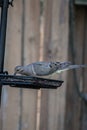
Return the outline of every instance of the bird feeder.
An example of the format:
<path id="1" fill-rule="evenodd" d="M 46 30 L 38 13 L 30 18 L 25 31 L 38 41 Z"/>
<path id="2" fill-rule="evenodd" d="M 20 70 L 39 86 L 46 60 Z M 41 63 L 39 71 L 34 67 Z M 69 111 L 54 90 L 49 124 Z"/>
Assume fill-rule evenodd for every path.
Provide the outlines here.
<path id="1" fill-rule="evenodd" d="M 4 65 L 4 59 L 5 51 L 6 35 L 7 19 L 8 9 L 10 5 L 13 6 L 13 0 L 0 0 L 1 14 L 0 29 L 0 98 L 1 96 L 1 92 L 3 85 L 9 85 L 10 87 L 27 88 L 32 89 L 30 88 L 35 89 L 45 88 L 49 89 L 52 88 L 50 89 L 55 89 L 61 86 L 63 82 L 63 81 L 56 80 L 46 79 L 40 78 L 29 76 L 21 76 L 9 75 L 8 72 L 9 71 L 3 72 L 4 68 L 3 69 Z"/>

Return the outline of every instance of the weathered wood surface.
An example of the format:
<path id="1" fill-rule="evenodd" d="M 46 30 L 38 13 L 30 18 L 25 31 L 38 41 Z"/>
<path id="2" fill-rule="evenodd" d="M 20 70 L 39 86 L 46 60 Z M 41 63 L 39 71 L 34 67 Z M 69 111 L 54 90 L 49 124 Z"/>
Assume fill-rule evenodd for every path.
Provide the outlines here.
<path id="1" fill-rule="evenodd" d="M 26 0 L 24 5 L 25 5 L 24 21 L 25 25 L 24 23 L 25 28 L 24 33 L 24 55 L 23 64 L 28 64 L 39 60 L 40 46 L 40 18 L 39 14 L 40 16 L 40 11 L 39 0 L 28 0 L 28 1 Z M 21 123 L 22 123 L 21 129 L 24 130 L 35 130 L 36 128 L 36 121 L 37 117 L 36 119 L 37 113 L 37 90 L 27 90 L 27 89 L 22 91 L 22 119 Z"/>
<path id="2" fill-rule="evenodd" d="M 5 58 L 5 69 L 11 74 L 13 75 L 14 67 L 21 64 L 23 65 L 40 60 L 49 61 L 63 61 L 72 60 L 71 52 L 68 44 L 69 38 L 69 0 L 44 0 L 44 10 L 43 17 L 40 17 L 40 0 L 14 0 L 14 8 L 9 8 L 8 20 L 7 35 L 6 49 Z M 12 88 L 8 86 L 3 86 L 1 110 L 0 115 L 1 119 L 0 130 L 59 130 L 80 130 L 78 129 L 87 130 L 87 114 L 86 105 L 79 97 L 77 93 L 76 87 L 74 85 L 74 79 L 72 71 L 68 72 L 68 78 L 66 71 L 61 74 L 57 75 L 51 78 L 64 80 L 64 83 L 61 88 L 59 88 L 56 90 L 46 90 L 44 89 L 39 91 L 35 90 Z M 86 51 L 87 47 L 86 43 L 87 41 L 86 37 L 87 33 L 87 19 L 86 17 L 87 11 L 86 7 L 76 7 L 75 12 L 75 37 L 74 41 L 75 51 L 75 57 L 74 59 L 77 64 L 83 63 L 87 64 L 86 55 Z M 87 78 L 86 72 L 86 68 L 85 70 L 81 70 L 77 71 L 77 78 L 79 85 L 81 91 L 87 92 L 86 84 L 87 84 L 86 80 Z"/>
<path id="3" fill-rule="evenodd" d="M 8 72 L 13 73 L 13 69 L 17 64 L 21 64 L 21 18 L 22 8 L 20 2 L 22 1 L 18 0 L 20 1 L 15 1 L 14 6 L 14 8 L 10 8 L 8 16 L 8 24 L 9 22 L 7 29 L 7 40 L 6 45 L 5 62 L 5 69 L 9 70 L 8 71 Z M 1 110 L 2 116 L 2 125 L 1 123 L 2 127 L 1 130 L 15 130 L 19 129 L 20 112 L 20 90 L 18 89 L 8 87 L 10 86 L 5 86 L 3 87 L 2 98 Z"/>
<path id="4" fill-rule="evenodd" d="M 86 130 L 87 128 L 87 113 L 86 108 L 87 110 L 86 104 L 81 99 L 78 94 L 77 88 L 75 83 L 75 79 L 72 72 L 73 71 L 69 72 L 68 79 L 66 100 L 66 105 L 65 126 L 65 130 L 77 130 L 81 129 L 82 130 Z M 74 57 L 72 57 L 72 47 L 70 50 L 71 45 L 70 44 L 72 43 L 69 43 L 69 60 L 73 61 L 74 60 L 76 64 L 87 64 L 86 55 L 86 44 L 87 28 L 86 17 L 87 11 L 85 7 L 81 7 L 77 6 L 74 11 L 75 16 L 74 26 L 72 26 L 72 28 L 74 27 L 74 37 L 73 41 L 74 49 Z M 76 70 L 76 74 L 77 74 L 76 78 L 79 88 L 80 91 L 87 92 L 86 83 L 87 83 L 86 79 L 87 75 L 86 71 L 87 71 L 86 69 L 78 69 L 80 70 Z M 71 33 L 73 36 L 72 32 Z"/>
<path id="5" fill-rule="evenodd" d="M 87 9 L 85 6 L 85 13 L 84 11 L 85 16 L 85 20 L 83 21 L 85 21 L 84 30 L 85 31 L 84 38 L 84 43 L 83 52 L 84 50 L 83 60 L 84 64 L 87 64 Z M 81 119 L 82 123 L 81 128 L 82 130 L 86 130 L 87 128 L 87 103 L 86 103 L 83 101 L 81 105 L 82 105 L 82 112 L 81 110 L 82 121 Z M 86 93 L 87 93 L 87 69 L 83 70 L 83 92 Z"/>
<path id="6" fill-rule="evenodd" d="M 36 60 L 36 61 L 39 60 L 39 43 L 40 45 L 39 38 L 39 34 L 40 28 L 39 30 L 40 22 L 39 24 L 40 20 L 39 14 L 40 16 L 39 4 L 39 0 L 27 0 L 29 1 L 21 0 L 15 0 L 14 2 L 14 6 L 13 8 L 9 8 L 8 25 L 7 33 L 6 54 L 5 63 L 5 67 L 8 71 L 8 72 L 12 74 L 14 70 L 13 70 L 16 65 L 25 64 L 27 64 Z M 29 130 L 29 129 L 34 130 L 36 129 L 36 122 L 37 102 L 37 91 L 35 90 L 31 90 L 27 89 L 25 90 L 23 89 L 11 88 L 7 86 L 5 87 L 6 86 L 3 87 L 2 100 L 1 115 L 2 121 L 1 125 L 2 124 L 1 129 L 4 130 L 20 130 L 24 129 Z"/>
<path id="7" fill-rule="evenodd" d="M 43 59 L 45 60 L 58 61 L 66 61 L 67 59 L 68 40 L 68 3 L 67 1 L 55 0 L 47 0 L 46 2 L 45 0 L 44 23 L 44 51 L 43 55 L 44 55 Z M 58 129 L 63 130 L 64 128 L 64 122 L 65 108 L 66 82 L 66 73 L 61 74 L 63 75 L 56 76 L 54 77 L 58 79 L 62 79 L 65 81 L 62 87 L 57 90 L 42 90 L 41 100 L 40 121 L 40 130 L 56 130 Z M 64 53 L 61 53 L 62 52 Z"/>

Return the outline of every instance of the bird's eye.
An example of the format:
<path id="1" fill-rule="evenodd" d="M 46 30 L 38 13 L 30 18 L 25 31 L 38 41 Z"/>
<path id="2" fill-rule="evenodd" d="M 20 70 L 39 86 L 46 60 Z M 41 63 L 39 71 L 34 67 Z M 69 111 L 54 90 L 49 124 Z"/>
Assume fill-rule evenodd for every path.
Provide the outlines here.
<path id="1" fill-rule="evenodd" d="M 21 69 L 18 68 L 16 68 L 15 71 L 17 72 Z"/>
<path id="2" fill-rule="evenodd" d="M 52 65 L 50 65 L 50 68 L 52 68 Z"/>

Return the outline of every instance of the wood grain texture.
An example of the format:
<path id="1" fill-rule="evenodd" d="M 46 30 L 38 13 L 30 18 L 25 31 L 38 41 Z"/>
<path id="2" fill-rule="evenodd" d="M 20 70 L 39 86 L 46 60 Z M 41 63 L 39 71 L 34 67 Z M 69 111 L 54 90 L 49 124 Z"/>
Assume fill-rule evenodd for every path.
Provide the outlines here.
<path id="1" fill-rule="evenodd" d="M 5 70 L 6 70 L 11 74 L 13 74 L 14 70 L 14 68 L 16 65 L 21 63 L 21 15 L 22 11 L 21 4 L 21 0 L 18 1 L 16 0 L 14 4 L 14 8 L 9 8 L 8 20 L 7 31 L 7 40 L 6 45 L 5 62 Z M 2 119 L 2 126 L 1 130 L 18 130 L 19 128 L 20 109 L 20 90 L 15 88 L 11 88 L 8 86 L 3 86 L 2 99 L 1 109 Z"/>
<path id="2" fill-rule="evenodd" d="M 85 14 L 84 23 L 84 44 L 83 53 L 84 51 L 83 56 L 83 60 L 84 64 L 87 64 L 87 8 L 84 8 L 84 16 Z M 81 104 L 82 109 L 81 110 L 81 128 L 82 130 L 86 130 L 87 128 L 87 103 L 84 102 L 84 100 Z M 87 69 L 84 69 L 83 72 L 83 93 L 87 94 L 87 86 L 86 88 L 87 84 Z"/>
<path id="3" fill-rule="evenodd" d="M 24 27 L 25 25 L 24 32 L 24 43 L 23 47 L 24 45 L 23 52 L 24 52 L 23 59 L 23 63 L 24 65 L 27 64 L 34 62 L 39 60 L 40 46 L 40 11 L 39 0 L 32 0 L 34 1 L 30 0 L 25 0 L 24 3 L 25 8 L 24 12 L 25 11 L 24 15 L 25 19 L 24 17 L 24 24 L 25 22 Z M 22 121 L 21 120 L 22 124 L 21 129 L 24 130 L 36 130 L 36 124 L 37 120 L 36 122 L 37 116 L 37 92 L 39 91 L 31 89 L 30 90 L 26 89 L 22 91 Z"/>
<path id="4" fill-rule="evenodd" d="M 66 124 L 65 129 L 67 130 L 71 129 L 72 130 L 78 130 L 83 128 L 81 128 L 82 126 L 82 121 L 81 123 L 82 117 L 81 118 L 82 114 L 82 105 L 81 100 L 78 94 L 77 88 L 75 83 L 75 79 L 73 75 L 73 71 L 69 72 L 68 79 L 67 91 L 66 98 L 67 96 L 66 101 L 66 114 L 65 119 L 66 117 L 65 124 Z M 74 27 L 72 25 L 72 28 L 74 28 L 74 40 L 73 38 L 74 42 L 73 44 L 74 46 L 74 58 L 72 55 L 72 51 L 70 50 L 73 50 L 69 48 L 69 60 L 73 61 L 74 60 L 76 64 L 84 64 L 84 45 L 85 45 L 84 41 L 85 41 L 84 37 L 85 33 L 84 35 L 85 29 L 85 8 L 83 7 L 76 7 L 74 11 L 75 11 L 75 18 L 73 22 L 75 22 Z M 81 68 L 80 70 L 76 70 L 77 78 L 77 80 L 76 78 L 79 88 L 80 91 L 83 91 L 83 84 L 84 86 L 83 81 L 84 77 L 83 76 L 83 71 Z M 72 43 L 69 43 L 69 47 L 70 45 Z M 72 33 L 71 35 L 73 35 Z"/>
<path id="5" fill-rule="evenodd" d="M 44 30 L 43 34 L 44 32 L 43 36 L 44 34 L 43 45 L 43 60 L 45 61 L 49 60 L 50 55 L 48 55 L 48 51 L 47 53 L 49 46 L 50 41 L 51 43 L 51 30 L 52 22 L 51 24 L 52 20 L 52 2 L 54 1 L 50 0 L 52 1 L 48 0 L 45 0 L 44 3 L 44 18 L 42 19 L 44 19 L 43 23 L 44 25 L 44 29 L 42 30 Z M 38 129 L 43 130 L 48 130 L 48 117 L 49 119 L 48 112 L 48 101 L 49 103 L 48 98 L 48 91 L 50 90 L 46 90 L 44 89 L 42 90 L 41 91 L 41 101 L 40 116 L 40 128 Z"/>
<path id="6" fill-rule="evenodd" d="M 43 59 L 45 60 L 54 61 L 66 61 L 67 59 L 68 40 L 68 5 L 68 1 L 64 1 L 56 0 L 50 2 L 49 0 L 48 0 L 44 2 L 46 2 L 45 11 L 44 20 L 45 18 L 44 25 L 44 55 Z M 41 101 L 41 119 L 40 130 L 49 130 L 47 129 L 54 130 L 52 129 L 56 130 L 58 129 L 63 130 L 64 128 L 64 124 L 65 106 L 66 88 L 66 81 L 67 77 L 66 73 L 61 74 L 63 75 L 56 76 L 52 78 L 61 79 L 65 81 L 63 86 L 57 90 L 42 90 Z M 63 10 L 63 13 L 61 17 L 61 14 L 61 10 Z M 62 16 L 63 20 L 61 22 L 61 18 Z M 64 7 L 63 2 L 65 3 L 65 5 Z"/>
<path id="7" fill-rule="evenodd" d="M 41 60 L 48 61 L 73 61 L 72 53 L 70 48 L 69 48 L 72 42 L 69 42 L 69 10 L 69 0 L 44 0 L 44 16 L 40 18 L 40 0 L 14 0 L 14 8 L 9 8 L 8 20 L 6 49 L 5 58 L 5 69 L 11 74 L 13 74 L 14 68 L 17 65 L 26 65 L 33 62 Z M 65 80 L 63 84 L 59 89 L 53 90 L 41 89 L 38 94 L 38 90 L 28 89 L 23 89 L 11 88 L 8 86 L 3 87 L 1 108 L 0 117 L 1 119 L 0 130 L 87 130 L 87 108 L 86 104 L 82 101 L 78 95 L 72 71 L 67 72 L 69 73 L 63 72 L 62 74 L 56 75 L 50 78 L 61 80 Z M 75 10 L 75 15 L 74 42 L 75 51 L 74 55 L 74 59 L 76 64 L 87 64 L 86 56 L 87 54 L 87 44 L 86 46 L 87 38 L 87 11 L 86 7 L 81 6 L 76 6 L 74 12 Z M 78 85 L 79 83 L 79 89 L 84 92 L 87 92 L 87 88 L 86 86 L 87 82 L 87 78 L 86 69 L 76 70 Z M 40 26 L 42 30 L 40 34 Z"/>
<path id="8" fill-rule="evenodd" d="M 40 36 L 40 13 L 39 0 L 31 0 L 27 1 L 24 0 L 14 1 L 14 7 L 9 9 L 8 23 L 7 36 L 5 63 L 5 67 L 7 71 L 11 74 L 13 74 L 14 68 L 16 65 L 21 65 L 28 64 L 31 62 L 33 62 L 39 60 L 39 54 L 40 50 L 39 48 L 40 40 L 39 42 Z M 2 109 L 1 113 L 2 119 L 2 130 L 25 130 L 29 129 L 34 130 L 36 129 L 37 101 L 37 90 L 32 90 L 26 89 L 26 90 L 14 88 L 11 88 L 7 86 L 4 86 L 2 96 Z"/>

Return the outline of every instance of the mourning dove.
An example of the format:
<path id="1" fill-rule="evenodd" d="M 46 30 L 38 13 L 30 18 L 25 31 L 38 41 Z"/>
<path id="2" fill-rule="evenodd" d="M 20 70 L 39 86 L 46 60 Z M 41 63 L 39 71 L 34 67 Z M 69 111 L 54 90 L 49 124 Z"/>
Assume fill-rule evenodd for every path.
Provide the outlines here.
<path id="1" fill-rule="evenodd" d="M 17 73 L 22 75 L 31 76 L 47 76 L 57 73 L 59 73 L 66 70 L 79 68 L 84 67 L 82 68 L 87 67 L 87 65 L 72 65 L 71 62 L 35 62 L 28 65 L 22 66 L 17 66 L 16 65 L 14 74 L 16 75 Z"/>

